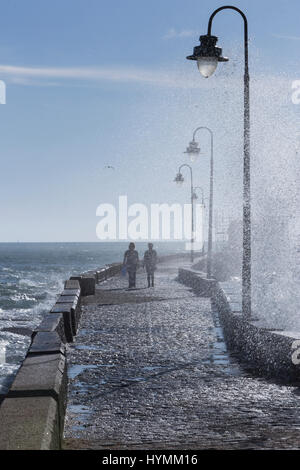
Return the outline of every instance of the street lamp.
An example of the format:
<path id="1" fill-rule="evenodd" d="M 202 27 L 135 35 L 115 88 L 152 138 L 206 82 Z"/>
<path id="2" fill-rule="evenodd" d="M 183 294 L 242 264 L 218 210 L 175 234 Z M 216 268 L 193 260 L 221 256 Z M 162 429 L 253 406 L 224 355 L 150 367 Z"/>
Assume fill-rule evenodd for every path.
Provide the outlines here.
<path id="1" fill-rule="evenodd" d="M 189 168 L 190 172 L 191 184 L 191 261 L 193 264 L 194 258 L 194 251 L 193 247 L 194 243 L 194 199 L 193 178 L 193 174 L 191 166 L 186 164 L 182 164 L 179 168 L 176 177 L 174 178 L 174 182 L 181 186 L 183 184 L 184 180 L 181 170 L 184 166 L 185 167 Z"/>
<path id="2" fill-rule="evenodd" d="M 228 58 L 222 56 L 222 49 L 216 46 L 218 38 L 211 35 L 212 20 L 217 13 L 225 9 L 230 9 L 236 11 L 242 16 L 244 23 L 244 158 L 243 181 L 243 255 L 242 278 L 242 309 L 245 316 L 251 317 L 251 208 L 250 185 L 250 117 L 249 94 L 248 50 L 248 24 L 246 16 L 241 10 L 233 6 L 222 6 L 214 11 L 209 18 L 207 35 L 200 36 L 200 46 L 196 46 L 192 55 L 187 57 L 187 59 L 196 60 L 200 73 L 206 78 L 212 75 L 216 69 L 218 62 L 223 62 L 228 61 Z"/>
<path id="3" fill-rule="evenodd" d="M 210 136 L 211 149 L 210 160 L 210 180 L 209 203 L 209 213 L 208 236 L 208 241 L 207 264 L 207 278 L 211 278 L 212 272 L 212 243 L 213 221 L 213 194 L 214 172 L 213 144 L 213 132 L 208 127 L 200 126 L 194 130 L 192 142 L 189 145 L 185 152 L 190 156 L 193 161 L 196 147 L 199 151 L 198 154 L 200 153 L 200 149 L 195 141 L 195 137 L 197 132 L 201 130 L 205 130 L 209 132 Z"/>

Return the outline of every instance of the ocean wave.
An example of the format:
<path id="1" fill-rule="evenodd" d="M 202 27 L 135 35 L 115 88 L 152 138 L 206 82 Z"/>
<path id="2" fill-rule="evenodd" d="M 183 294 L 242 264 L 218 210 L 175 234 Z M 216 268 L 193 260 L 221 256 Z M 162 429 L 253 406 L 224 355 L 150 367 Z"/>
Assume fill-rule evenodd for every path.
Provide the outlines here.
<path id="1" fill-rule="evenodd" d="M 38 281 L 37 281 L 30 279 L 23 279 L 23 278 L 19 280 L 19 285 L 22 286 L 26 286 L 35 288 L 40 286 L 43 285 L 43 284 Z"/>
<path id="2" fill-rule="evenodd" d="M 11 299 L 12 300 L 17 302 L 22 301 L 36 301 L 36 298 L 34 297 L 32 297 L 25 293 L 19 293 L 17 294 L 12 296 Z"/>

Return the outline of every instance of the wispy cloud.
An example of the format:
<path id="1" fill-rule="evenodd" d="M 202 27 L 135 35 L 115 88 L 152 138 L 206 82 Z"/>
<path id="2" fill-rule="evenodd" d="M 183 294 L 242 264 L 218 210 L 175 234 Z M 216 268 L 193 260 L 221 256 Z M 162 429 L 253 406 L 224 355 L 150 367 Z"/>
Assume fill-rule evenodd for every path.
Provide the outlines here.
<path id="1" fill-rule="evenodd" d="M 18 76 L 13 76 L 9 78 L 9 82 L 16 85 L 29 86 L 51 87 L 58 86 L 60 85 L 60 83 L 46 80 L 39 80 L 35 78 L 26 77 Z"/>
<path id="2" fill-rule="evenodd" d="M 54 86 L 71 81 L 84 82 L 92 81 L 97 82 L 103 81 L 147 84 L 156 86 L 173 87 L 185 87 L 183 88 L 198 86 L 200 82 L 198 74 L 195 74 L 198 79 L 194 79 L 189 73 L 187 77 L 179 71 L 175 74 L 174 71 L 146 69 L 142 68 L 130 67 L 111 68 L 105 67 L 23 67 L 12 65 L 0 65 L 0 78 L 8 82 L 16 85 L 33 86 Z"/>
<path id="3" fill-rule="evenodd" d="M 272 33 L 272 36 L 277 38 L 280 39 L 293 40 L 300 41 L 300 36 L 296 36 L 288 35 L 278 34 L 274 33 L 273 35 Z"/>
<path id="4" fill-rule="evenodd" d="M 117 68 L 95 67 L 23 67 L 11 65 L 0 65 L 0 76 L 6 76 L 16 83 L 17 82 L 29 83 L 30 79 L 35 79 L 86 80 L 98 80 L 121 81 L 150 82 L 168 82 L 168 77 L 163 75 L 164 74 L 137 68 Z"/>
<path id="5" fill-rule="evenodd" d="M 94 83 L 108 82 L 161 87 L 187 89 L 205 89 L 233 87 L 235 83 L 238 90 L 240 88 L 240 77 L 231 75 L 229 80 L 224 69 L 223 74 L 208 80 L 202 79 L 195 65 L 187 67 L 170 67 L 167 69 L 132 67 L 127 66 L 115 68 L 107 67 L 35 67 L 31 66 L 25 67 L 0 64 L 0 80 L 4 80 L 8 84 L 12 84 L 22 86 L 39 86 L 49 87 L 67 85 L 65 86 L 75 85 L 84 86 Z M 255 82 L 263 84 L 267 91 L 271 83 L 283 84 L 289 92 L 290 90 L 290 80 L 277 77 L 261 76 L 257 75 Z"/>
<path id="6" fill-rule="evenodd" d="M 197 36 L 197 32 L 196 32 L 192 30 L 184 30 L 176 31 L 176 29 L 172 28 L 167 31 L 167 32 L 163 37 L 163 38 L 168 40 L 170 39 L 179 38 L 183 38 Z"/>

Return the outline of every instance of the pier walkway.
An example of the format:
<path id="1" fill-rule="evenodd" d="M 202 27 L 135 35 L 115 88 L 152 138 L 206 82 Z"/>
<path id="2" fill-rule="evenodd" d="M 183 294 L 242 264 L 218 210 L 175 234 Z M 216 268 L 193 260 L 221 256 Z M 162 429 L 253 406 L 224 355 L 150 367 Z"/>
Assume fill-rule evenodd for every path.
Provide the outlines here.
<path id="1" fill-rule="evenodd" d="M 236 360 L 227 353 L 217 315 L 212 309 L 210 299 L 199 297 L 189 289 L 176 281 L 178 261 L 160 264 L 157 271 L 155 288 L 146 288 L 146 277 L 142 270 L 137 275 L 137 290 L 127 291 L 127 279 L 121 276 L 115 277 L 97 286 L 96 295 L 84 298 L 79 332 L 68 353 L 69 373 L 69 392 L 65 431 L 64 449 L 300 449 L 300 396 L 298 387 L 282 385 L 253 376 L 241 368 Z"/>

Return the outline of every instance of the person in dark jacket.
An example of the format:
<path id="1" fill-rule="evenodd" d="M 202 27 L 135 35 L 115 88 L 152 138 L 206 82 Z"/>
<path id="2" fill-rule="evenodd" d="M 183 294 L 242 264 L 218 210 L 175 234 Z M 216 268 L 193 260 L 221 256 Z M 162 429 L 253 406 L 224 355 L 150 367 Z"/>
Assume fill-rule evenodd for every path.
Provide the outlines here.
<path id="1" fill-rule="evenodd" d="M 150 287 L 150 283 L 151 281 L 151 286 L 154 287 L 154 271 L 156 270 L 157 258 L 157 254 L 155 250 L 153 249 L 153 245 L 152 243 L 148 243 L 148 250 L 144 253 L 144 257 L 143 264 L 146 269 L 147 273 L 148 288 Z"/>
<path id="2" fill-rule="evenodd" d="M 125 252 L 124 256 L 123 265 L 126 269 L 128 273 L 129 283 L 129 288 L 133 288 L 136 287 L 136 273 L 139 261 L 139 258 L 138 253 L 135 249 L 135 244 L 131 242 L 129 245 L 129 249 Z"/>

